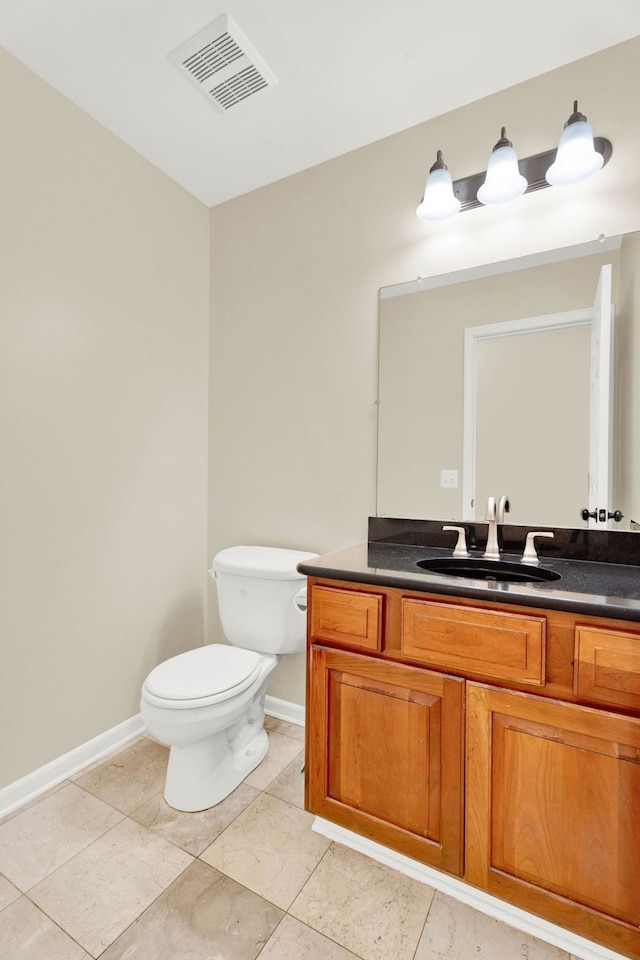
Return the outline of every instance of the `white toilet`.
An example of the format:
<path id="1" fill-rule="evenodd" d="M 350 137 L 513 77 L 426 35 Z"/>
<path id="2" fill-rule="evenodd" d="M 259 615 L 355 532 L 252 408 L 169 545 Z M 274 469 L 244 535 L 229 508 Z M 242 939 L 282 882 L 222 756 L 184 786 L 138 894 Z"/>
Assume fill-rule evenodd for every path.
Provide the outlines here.
<path id="1" fill-rule="evenodd" d="M 170 749 L 164 796 L 169 805 L 181 811 L 200 811 L 221 802 L 261 761 L 268 751 L 268 738 L 264 726 L 264 700 L 268 679 L 282 654 L 305 650 L 306 577 L 296 571 L 297 564 L 318 554 L 271 547 L 236 546 L 218 552 L 209 571 L 217 583 L 219 614 L 225 636 L 231 645 L 213 644 L 200 647 L 167 660 L 152 670 L 142 686 L 141 713 L 149 731 Z"/>

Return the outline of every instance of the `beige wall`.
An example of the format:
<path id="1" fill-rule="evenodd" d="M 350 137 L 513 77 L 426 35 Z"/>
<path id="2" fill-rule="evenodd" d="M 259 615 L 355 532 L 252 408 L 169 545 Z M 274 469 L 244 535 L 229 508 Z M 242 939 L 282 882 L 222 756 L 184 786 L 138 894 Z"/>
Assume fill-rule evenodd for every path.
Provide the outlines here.
<path id="1" fill-rule="evenodd" d="M 640 179 L 636 168 L 640 149 L 640 120 L 636 100 L 640 71 L 640 39 L 635 39 L 219 206 L 211 214 L 211 278 L 212 300 L 210 438 L 209 554 L 226 545 L 248 541 L 328 551 L 366 539 L 366 517 L 375 511 L 376 426 L 377 292 L 380 286 L 431 275 L 638 229 L 640 225 Z M 428 167 L 442 148 L 454 178 L 481 171 L 503 124 L 522 157 L 553 148 L 576 96 L 597 133 L 612 139 L 614 158 L 596 179 L 563 193 L 550 189 L 521 198 L 509 210 L 480 208 L 441 224 L 425 225 L 414 217 Z M 302 703 L 304 696 L 304 667 L 301 655 L 280 664 L 270 687 L 271 694 Z M 212 616 L 212 638 L 220 633 Z"/>
<path id="2" fill-rule="evenodd" d="M 0 431 L 2 447 L 0 477 L 0 786 L 17 779 L 139 712 L 140 683 L 153 664 L 202 640 L 204 628 L 208 294 L 208 210 L 5 53 L 0 51 L 0 112 L 3 130 L 0 157 Z"/>

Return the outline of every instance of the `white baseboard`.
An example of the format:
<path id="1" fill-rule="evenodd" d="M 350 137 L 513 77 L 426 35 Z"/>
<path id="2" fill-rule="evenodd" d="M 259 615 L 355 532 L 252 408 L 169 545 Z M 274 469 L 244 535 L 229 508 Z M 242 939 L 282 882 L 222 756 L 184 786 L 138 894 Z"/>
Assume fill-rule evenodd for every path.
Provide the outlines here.
<path id="1" fill-rule="evenodd" d="M 305 726 L 305 707 L 288 701 L 283 700 L 267 695 L 265 698 L 265 713 L 277 719 L 280 719 L 301 726 Z"/>
<path id="2" fill-rule="evenodd" d="M 582 960 L 629 960 L 623 956 L 509 904 L 448 875 L 447 875 L 317 816 L 312 826 L 314 831 L 332 840 L 364 854 L 436 889 L 507 925 L 555 946 Z"/>
<path id="3" fill-rule="evenodd" d="M 107 755 L 126 743 L 145 732 L 146 728 L 140 713 L 112 728 L 0 790 L 0 817 L 4 816 L 67 779 L 73 776 L 87 766 Z"/>
<path id="4" fill-rule="evenodd" d="M 23 778 L 0 789 L 0 818 L 75 775 L 83 769 L 145 732 L 145 726 L 140 713 L 29 774 Z M 266 695 L 265 702 L 265 712 L 270 716 L 304 727 L 305 719 L 305 710 L 304 706 Z"/>

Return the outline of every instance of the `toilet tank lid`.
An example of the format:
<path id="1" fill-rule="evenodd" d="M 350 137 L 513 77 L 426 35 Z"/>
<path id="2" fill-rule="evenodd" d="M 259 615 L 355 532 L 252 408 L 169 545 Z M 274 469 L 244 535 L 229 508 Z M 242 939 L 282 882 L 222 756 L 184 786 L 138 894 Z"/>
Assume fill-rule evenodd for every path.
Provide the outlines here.
<path id="1" fill-rule="evenodd" d="M 221 572 L 266 579 L 297 580 L 305 579 L 304 575 L 298 572 L 296 568 L 298 563 L 317 557 L 316 553 L 274 547 L 241 545 L 224 549 L 215 555 L 210 572 L 214 577 L 217 572 Z"/>

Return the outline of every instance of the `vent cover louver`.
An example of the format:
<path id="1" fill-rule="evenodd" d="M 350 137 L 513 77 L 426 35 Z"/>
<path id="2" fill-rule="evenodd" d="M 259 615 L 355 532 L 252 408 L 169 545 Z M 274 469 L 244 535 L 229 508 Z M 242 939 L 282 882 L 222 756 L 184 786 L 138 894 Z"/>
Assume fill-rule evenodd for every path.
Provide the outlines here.
<path id="1" fill-rule="evenodd" d="M 170 54 L 170 59 L 185 73 L 201 92 L 223 112 L 270 86 L 277 84 L 277 79 L 230 17 L 223 14 Z"/>

